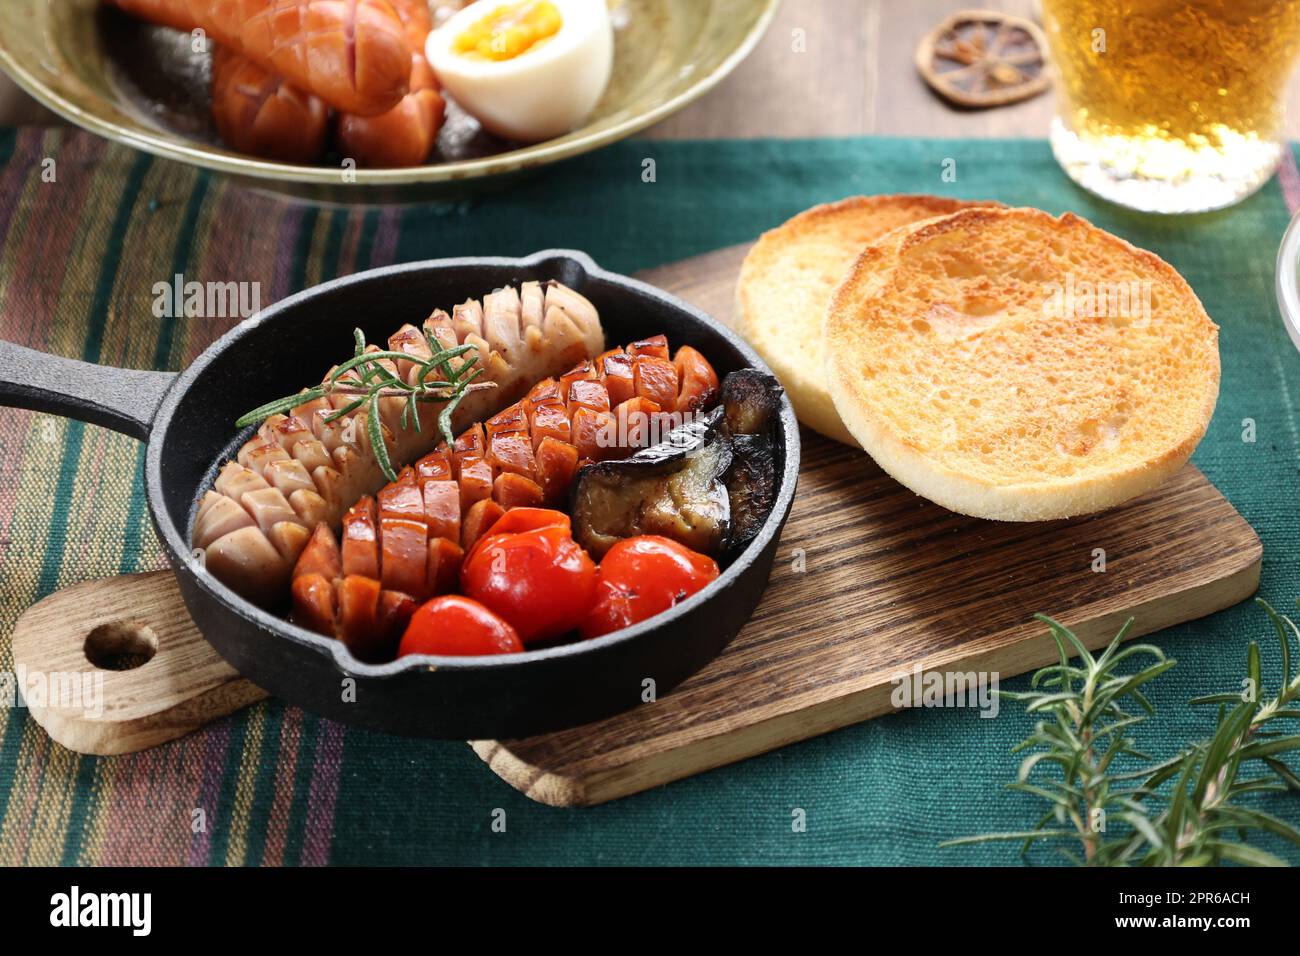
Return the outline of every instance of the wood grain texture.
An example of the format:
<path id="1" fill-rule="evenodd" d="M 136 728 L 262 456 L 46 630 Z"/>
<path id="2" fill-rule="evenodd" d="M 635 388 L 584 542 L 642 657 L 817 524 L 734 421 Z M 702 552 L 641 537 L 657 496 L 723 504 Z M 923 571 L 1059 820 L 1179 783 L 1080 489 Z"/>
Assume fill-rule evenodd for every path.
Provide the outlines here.
<path id="1" fill-rule="evenodd" d="M 162 571 L 85 582 L 56 592 L 31 607 L 18 619 L 11 643 L 21 690 L 34 681 L 44 687 L 69 686 L 69 678 L 93 693 L 75 699 L 67 695 L 57 700 L 24 692 L 31 715 L 56 742 L 74 751 L 98 754 L 117 754 L 137 751 L 169 741 L 266 697 L 266 693 L 238 675 L 201 636 L 186 611 L 172 572 Z M 106 670 L 95 666 L 87 656 L 87 642 L 98 629 L 140 633 L 148 629 L 141 643 L 157 643 L 150 660 L 132 669 Z M 93 680 L 103 679 L 96 689 Z"/>
<path id="2" fill-rule="evenodd" d="M 860 136 L 875 129 L 880 77 L 876 55 L 883 9 L 875 0 L 784 0 L 770 28 L 750 56 L 710 94 L 642 134 L 651 139 L 719 138 L 724 139 Z M 929 93 L 920 78 L 911 73 L 905 77 L 884 76 L 891 90 L 900 79 Z"/>

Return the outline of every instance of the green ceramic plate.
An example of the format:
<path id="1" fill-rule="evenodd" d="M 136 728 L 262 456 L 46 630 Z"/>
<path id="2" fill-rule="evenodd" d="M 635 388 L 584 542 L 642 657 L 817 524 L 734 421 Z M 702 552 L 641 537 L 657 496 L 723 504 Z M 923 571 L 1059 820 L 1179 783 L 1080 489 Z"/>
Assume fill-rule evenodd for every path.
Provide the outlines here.
<path id="1" fill-rule="evenodd" d="M 610 86 L 589 122 L 571 134 L 539 144 L 522 146 L 491 138 L 466 116 L 452 109 L 439 140 L 436 162 L 421 167 L 393 170 L 356 170 L 348 183 L 338 165 L 303 166 L 261 161 L 223 149 L 208 118 L 208 55 L 191 52 L 189 35 L 140 24 L 102 6 L 98 0 L 5 0 L 0 5 L 0 67 L 31 95 L 68 120 L 105 137 L 166 157 L 237 176 L 259 187 L 322 201 L 355 202 L 407 201 L 466 193 L 621 139 L 660 120 L 704 94 L 730 72 L 754 46 L 772 19 L 780 0 L 608 0 L 616 30 L 614 70 Z"/>

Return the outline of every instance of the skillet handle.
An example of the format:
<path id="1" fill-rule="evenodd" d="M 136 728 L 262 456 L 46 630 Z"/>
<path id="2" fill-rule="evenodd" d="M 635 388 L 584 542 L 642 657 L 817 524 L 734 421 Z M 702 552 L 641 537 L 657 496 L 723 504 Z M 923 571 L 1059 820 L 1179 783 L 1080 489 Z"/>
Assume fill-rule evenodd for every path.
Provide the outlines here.
<path id="1" fill-rule="evenodd" d="M 51 413 L 110 428 L 143 441 L 147 440 L 152 421 L 164 395 L 176 377 L 176 373 L 126 369 L 97 365 L 53 355 L 0 340 L 0 404 Z"/>

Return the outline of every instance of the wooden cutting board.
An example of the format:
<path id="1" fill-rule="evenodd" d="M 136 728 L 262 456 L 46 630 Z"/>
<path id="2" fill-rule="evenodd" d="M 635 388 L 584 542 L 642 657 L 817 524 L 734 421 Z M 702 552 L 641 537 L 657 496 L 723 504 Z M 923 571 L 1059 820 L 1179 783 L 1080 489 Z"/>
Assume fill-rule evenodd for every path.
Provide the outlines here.
<path id="1" fill-rule="evenodd" d="M 628 795 L 889 712 L 896 677 L 920 671 L 997 672 L 1003 679 L 1055 660 L 1055 647 L 1031 614 L 1042 610 L 1074 628 L 1090 647 L 1103 646 L 1128 616 L 1136 616 L 1135 637 L 1230 606 L 1255 592 L 1263 549 L 1255 532 L 1194 466 L 1188 466 L 1157 491 L 1106 514 L 1062 522 L 1007 525 L 959 516 L 917 497 L 883 474 L 864 454 L 805 431 L 800 485 L 767 592 L 750 623 L 715 661 L 665 698 L 598 723 L 524 740 L 471 742 L 476 752 L 503 779 L 536 801 L 563 806 L 591 805 Z M 74 750 L 103 754 L 131 752 L 170 740 L 266 696 L 225 664 L 199 635 L 183 607 L 170 571 L 82 583 L 48 597 L 21 616 L 13 637 L 15 663 L 31 673 L 83 673 L 102 676 L 103 713 L 88 717 L 83 707 L 28 701 L 32 714 L 56 741 Z M 641 277 L 726 320 L 744 247 L 733 247 L 650 271 Z M 87 654 L 104 664 L 145 664 L 120 671 L 95 668 Z"/>

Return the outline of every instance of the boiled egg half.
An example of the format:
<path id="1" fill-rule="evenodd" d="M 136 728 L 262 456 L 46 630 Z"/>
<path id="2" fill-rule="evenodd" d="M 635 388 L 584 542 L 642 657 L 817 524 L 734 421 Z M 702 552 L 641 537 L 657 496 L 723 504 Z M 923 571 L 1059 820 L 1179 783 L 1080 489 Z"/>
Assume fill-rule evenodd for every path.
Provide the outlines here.
<path id="1" fill-rule="evenodd" d="M 427 38 L 426 56 L 444 90 L 488 131 L 509 139 L 534 143 L 570 132 L 591 114 L 609 82 L 613 57 L 613 33 L 605 0 L 478 0 L 451 17 Z"/>

